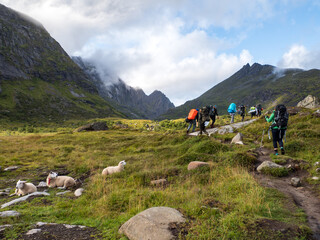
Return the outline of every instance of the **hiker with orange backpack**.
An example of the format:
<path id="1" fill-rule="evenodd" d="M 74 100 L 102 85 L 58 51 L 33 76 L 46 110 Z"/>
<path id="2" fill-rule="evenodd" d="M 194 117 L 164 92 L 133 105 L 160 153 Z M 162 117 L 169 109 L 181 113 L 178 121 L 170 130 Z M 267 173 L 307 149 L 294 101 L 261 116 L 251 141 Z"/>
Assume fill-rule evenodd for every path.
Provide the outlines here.
<path id="1" fill-rule="evenodd" d="M 187 129 L 187 134 L 188 134 L 190 130 L 192 125 L 193 125 L 192 132 L 194 132 L 196 127 L 196 123 L 198 120 L 198 115 L 199 109 L 191 109 L 189 113 L 187 119 L 186 117 L 186 122 L 190 124 L 189 125 Z"/>

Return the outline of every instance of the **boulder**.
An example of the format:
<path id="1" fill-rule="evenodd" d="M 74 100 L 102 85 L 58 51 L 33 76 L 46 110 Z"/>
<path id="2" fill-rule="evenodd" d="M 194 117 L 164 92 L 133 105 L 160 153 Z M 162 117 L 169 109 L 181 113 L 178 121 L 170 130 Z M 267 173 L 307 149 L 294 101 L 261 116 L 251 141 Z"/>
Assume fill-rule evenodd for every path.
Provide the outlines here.
<path id="1" fill-rule="evenodd" d="M 29 197 L 47 196 L 48 196 L 51 194 L 44 192 L 34 192 L 32 193 L 19 198 L 13 200 L 7 203 L 2 204 L 1 207 L 2 208 L 4 208 L 20 202 L 26 201 Z"/>
<path id="2" fill-rule="evenodd" d="M 81 196 L 84 190 L 83 188 L 79 188 L 75 190 L 74 195 L 77 197 Z"/>
<path id="3" fill-rule="evenodd" d="M 311 109 L 320 107 L 320 106 L 319 102 L 317 98 L 311 95 L 308 95 L 308 96 L 298 103 L 297 106 L 298 107 L 310 108 Z"/>
<path id="4" fill-rule="evenodd" d="M 90 131 L 102 131 L 107 130 L 109 129 L 107 125 L 106 126 L 106 122 L 93 122 L 95 123 L 90 123 L 81 127 L 80 127 L 74 131 L 77 131 L 75 132 Z"/>
<path id="5" fill-rule="evenodd" d="M 257 171 L 260 172 L 265 168 L 282 168 L 284 167 L 271 161 L 265 161 L 257 167 Z"/>
<path id="6" fill-rule="evenodd" d="M 40 182 L 39 183 L 37 187 L 37 188 L 41 187 L 40 188 L 44 187 L 48 187 L 46 182 L 42 181 Z"/>
<path id="7" fill-rule="evenodd" d="M 174 236 L 172 231 L 169 230 L 169 226 L 173 224 L 181 224 L 187 221 L 180 212 L 175 209 L 167 207 L 152 207 L 138 214 L 130 219 L 121 226 L 119 230 L 119 234 L 124 234 L 131 240 L 168 240 L 177 239 L 177 236 Z"/>
<path id="8" fill-rule="evenodd" d="M 242 140 L 243 142 L 243 134 L 239 132 L 239 133 L 236 134 L 235 137 L 234 136 L 231 142 L 232 145 L 232 143 L 237 144 L 243 144 Z"/>
<path id="9" fill-rule="evenodd" d="M 207 166 L 210 164 L 206 162 L 196 161 L 192 161 L 194 162 L 190 162 L 188 165 L 188 170 L 192 170 L 203 166 Z"/>
<path id="10" fill-rule="evenodd" d="M 291 185 L 295 187 L 297 187 L 301 186 L 301 182 L 300 178 L 294 177 L 292 178 L 291 179 Z"/>
<path id="11" fill-rule="evenodd" d="M 0 217 L 4 218 L 5 217 L 15 217 L 20 216 L 20 213 L 16 211 L 2 211 L 4 212 L 0 212 Z"/>

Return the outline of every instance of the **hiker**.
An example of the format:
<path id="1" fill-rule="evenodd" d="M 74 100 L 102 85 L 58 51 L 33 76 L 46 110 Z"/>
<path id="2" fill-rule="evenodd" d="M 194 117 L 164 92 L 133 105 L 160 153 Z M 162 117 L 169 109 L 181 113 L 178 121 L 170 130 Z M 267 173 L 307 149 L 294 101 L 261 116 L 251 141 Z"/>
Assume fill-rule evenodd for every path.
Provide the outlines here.
<path id="1" fill-rule="evenodd" d="M 209 124 L 210 120 L 209 113 L 210 115 L 210 106 L 205 106 L 207 107 L 202 107 L 199 111 L 199 121 L 198 119 L 200 130 L 199 135 L 202 135 L 202 132 L 208 135 L 208 133 L 205 129 L 206 125 Z"/>
<path id="2" fill-rule="evenodd" d="M 234 118 L 236 111 L 236 105 L 235 103 L 231 103 L 228 108 L 228 110 L 227 110 L 231 117 L 231 124 L 234 123 Z"/>
<path id="3" fill-rule="evenodd" d="M 278 156 L 278 142 L 281 149 L 281 154 L 284 155 L 285 153 L 283 142 L 283 138 L 285 135 L 286 130 L 289 116 L 286 108 L 285 105 L 281 104 L 276 106 L 273 112 L 270 117 L 266 116 L 265 118 L 267 122 L 272 122 L 272 124 L 270 127 L 272 134 L 274 150 L 274 154 Z"/>
<path id="4" fill-rule="evenodd" d="M 256 116 L 257 110 L 256 106 L 252 106 L 250 109 L 250 110 L 251 111 L 247 112 L 251 114 L 251 118 L 254 116 Z"/>
<path id="5" fill-rule="evenodd" d="M 246 114 L 246 109 L 244 105 L 241 105 L 239 111 L 240 109 L 239 113 L 240 111 L 240 115 L 242 118 L 242 123 L 244 120 L 244 118 Z"/>
<path id="6" fill-rule="evenodd" d="M 218 118 L 218 114 L 217 109 L 215 104 L 212 108 L 212 104 L 210 107 L 210 114 L 209 114 L 212 121 L 210 128 L 211 127 L 212 129 L 216 120 L 216 115 Z"/>
<path id="7" fill-rule="evenodd" d="M 261 104 L 258 104 L 256 110 L 256 114 L 259 118 L 261 116 L 263 108 L 262 108 Z"/>
<path id="8" fill-rule="evenodd" d="M 198 120 L 198 115 L 199 109 L 191 109 L 189 112 L 187 119 L 186 117 L 186 122 L 190 124 L 189 125 L 187 129 L 187 134 L 188 134 L 190 130 L 192 125 L 193 125 L 192 132 L 194 132 L 196 127 L 196 123 Z"/>

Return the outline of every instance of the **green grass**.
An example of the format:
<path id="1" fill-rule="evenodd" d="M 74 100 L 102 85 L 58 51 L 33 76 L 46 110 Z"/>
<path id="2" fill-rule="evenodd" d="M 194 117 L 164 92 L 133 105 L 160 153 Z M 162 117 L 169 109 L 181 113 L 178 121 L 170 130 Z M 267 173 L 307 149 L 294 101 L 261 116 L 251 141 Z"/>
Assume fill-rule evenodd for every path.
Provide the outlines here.
<path id="1" fill-rule="evenodd" d="M 288 211 L 286 207 L 286 199 L 275 190 L 265 189 L 258 184 L 250 173 L 256 157 L 247 151 L 260 145 L 262 128 L 267 126 L 262 120 L 239 130 L 244 134 L 244 146 L 230 145 L 228 142 L 235 134 L 194 137 L 186 137 L 184 120 L 157 122 L 147 120 L 99 119 L 107 122 L 110 131 L 73 133 L 74 129 L 85 122 L 79 121 L 67 121 L 62 125 L 49 124 L 45 126 L 34 125 L 31 132 L 30 127 L 19 124 L 4 125 L 0 134 L 0 159 L 2 167 L 17 165 L 21 166 L 17 171 L 0 173 L 0 188 L 13 187 L 18 179 L 28 180 L 36 184 L 46 179 L 42 175 L 51 170 L 68 172 L 73 178 L 80 178 L 89 174 L 83 185 L 85 192 L 80 198 L 73 199 L 71 194 L 59 197 L 53 195 L 60 190 L 50 188 L 51 197 L 36 198 L 31 201 L 12 206 L 4 210 L 18 210 L 22 215 L 16 219 L 0 219 L 0 225 L 14 223 L 15 227 L 5 233 L 7 239 L 17 239 L 22 229 L 29 229 L 37 221 L 75 224 L 79 224 L 97 228 L 105 239 L 127 239 L 118 234 L 119 227 L 132 216 L 148 208 L 156 206 L 166 206 L 178 209 L 188 218 L 189 229 L 185 239 L 249 239 L 253 237 L 247 229 L 249 225 L 262 218 L 272 219 L 294 224 L 303 229 L 307 228 L 305 215 L 298 209 Z M 302 136 L 292 137 L 296 132 L 294 126 L 288 129 L 287 144 L 287 154 L 312 162 L 319 158 L 319 149 Z M 124 171 L 104 178 L 100 175 L 103 168 L 115 165 L 122 160 L 126 160 L 127 164 Z M 308 117 L 307 122 L 297 116 L 289 120 L 293 123 L 300 123 L 299 129 L 308 129 L 309 123 L 313 122 L 313 131 L 317 131 L 320 120 Z M 192 161 L 207 161 L 210 165 L 193 171 L 187 171 L 187 164 Z M 166 188 L 157 188 L 151 185 L 149 181 L 166 177 L 169 184 Z M 230 119 L 222 116 L 216 123 L 222 125 Z M 265 137 L 264 144 L 271 148 L 271 141 Z M 153 131 L 147 129 L 146 124 L 156 126 Z M 118 127 L 120 123 L 129 127 L 127 128 Z M 1 198 L 0 203 L 7 202 L 7 199 Z M 313 151 L 313 159 L 307 151 Z M 307 127 L 302 127 L 303 120 Z M 311 140 L 318 142 L 317 137 Z M 301 240 L 306 235 L 301 234 Z"/>

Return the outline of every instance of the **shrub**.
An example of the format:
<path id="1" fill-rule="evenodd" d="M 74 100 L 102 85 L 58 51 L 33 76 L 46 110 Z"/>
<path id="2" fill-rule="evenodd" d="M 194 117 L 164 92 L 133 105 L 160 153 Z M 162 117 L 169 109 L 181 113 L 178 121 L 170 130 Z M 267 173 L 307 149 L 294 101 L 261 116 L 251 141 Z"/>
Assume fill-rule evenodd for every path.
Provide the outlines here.
<path id="1" fill-rule="evenodd" d="M 232 165 L 236 165 L 248 168 L 252 168 L 257 159 L 256 157 L 248 153 L 237 153 L 232 156 L 231 157 L 230 161 Z"/>
<path id="2" fill-rule="evenodd" d="M 275 177 L 283 177 L 288 175 L 289 173 L 288 169 L 283 167 L 279 168 L 270 168 L 266 167 L 262 169 L 262 173 L 274 176 Z"/>

